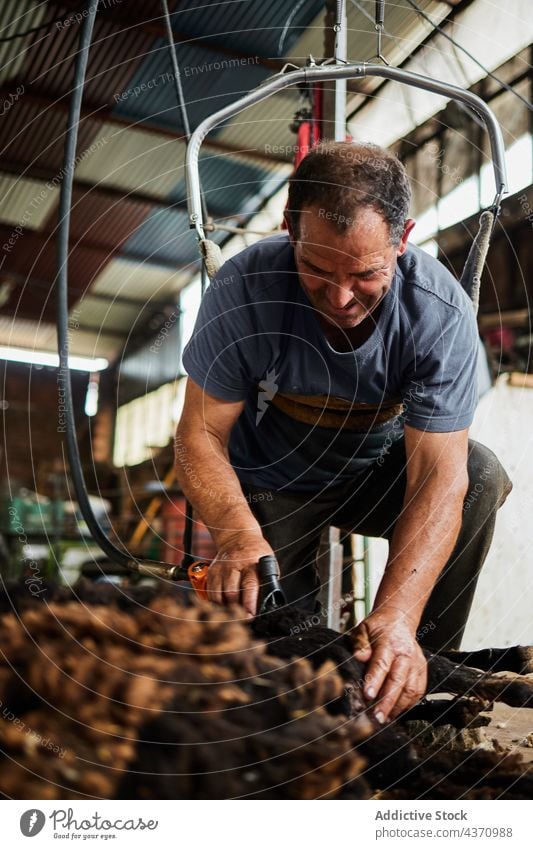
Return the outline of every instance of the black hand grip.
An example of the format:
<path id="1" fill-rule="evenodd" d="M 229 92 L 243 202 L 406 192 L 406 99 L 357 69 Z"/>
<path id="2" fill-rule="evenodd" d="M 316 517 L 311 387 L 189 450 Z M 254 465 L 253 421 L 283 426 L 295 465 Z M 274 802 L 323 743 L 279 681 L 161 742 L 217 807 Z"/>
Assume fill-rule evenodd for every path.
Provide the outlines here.
<path id="1" fill-rule="evenodd" d="M 280 571 L 278 562 L 274 555 L 265 555 L 258 560 L 258 574 L 260 583 L 260 587 L 257 608 L 257 615 L 263 614 L 282 606 L 286 605 L 286 600 L 285 595 L 279 583 Z"/>
<path id="2" fill-rule="evenodd" d="M 376 27 L 384 27 L 385 4 L 385 0 L 376 0 L 375 7 L 375 19 Z"/>

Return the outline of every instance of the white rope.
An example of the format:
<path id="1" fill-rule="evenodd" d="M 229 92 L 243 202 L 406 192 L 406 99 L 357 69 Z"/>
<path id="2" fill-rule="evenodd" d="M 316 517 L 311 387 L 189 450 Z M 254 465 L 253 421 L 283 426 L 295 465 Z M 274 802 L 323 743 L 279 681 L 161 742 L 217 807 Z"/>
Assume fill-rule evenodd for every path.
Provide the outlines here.
<path id="1" fill-rule="evenodd" d="M 223 257 L 219 245 L 212 241 L 207 239 L 202 239 L 199 243 L 200 251 L 204 260 L 207 273 L 210 279 L 213 279 L 216 275 L 223 263 Z"/>
<path id="2" fill-rule="evenodd" d="M 492 230 L 494 222 L 494 215 L 489 209 L 482 212 L 479 221 L 479 228 L 470 249 L 460 280 L 461 284 L 471 299 L 475 314 L 478 313 L 481 276 L 489 247 Z"/>

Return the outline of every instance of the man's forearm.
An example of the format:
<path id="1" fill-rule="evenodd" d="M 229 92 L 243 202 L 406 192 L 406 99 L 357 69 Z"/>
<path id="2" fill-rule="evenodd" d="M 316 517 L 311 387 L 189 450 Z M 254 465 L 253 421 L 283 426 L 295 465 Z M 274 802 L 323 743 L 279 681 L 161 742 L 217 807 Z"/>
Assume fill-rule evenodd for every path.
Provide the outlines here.
<path id="1" fill-rule="evenodd" d="M 449 482 L 434 473 L 420 486 L 407 487 L 403 510 L 396 524 L 391 542 L 387 566 L 374 603 L 374 611 L 397 610 L 403 612 L 413 630 L 417 628 L 425 605 L 438 577 L 452 553 L 461 525 L 463 500 L 466 489 L 457 484 L 457 480 Z"/>
<path id="2" fill-rule="evenodd" d="M 183 492 L 210 531 L 219 550 L 227 541 L 240 535 L 261 538 L 262 532 L 259 524 L 253 515 L 244 496 L 238 479 L 228 459 L 224 448 L 216 438 L 204 432 L 191 433 L 178 428 L 175 440 L 175 460 L 176 476 Z"/>

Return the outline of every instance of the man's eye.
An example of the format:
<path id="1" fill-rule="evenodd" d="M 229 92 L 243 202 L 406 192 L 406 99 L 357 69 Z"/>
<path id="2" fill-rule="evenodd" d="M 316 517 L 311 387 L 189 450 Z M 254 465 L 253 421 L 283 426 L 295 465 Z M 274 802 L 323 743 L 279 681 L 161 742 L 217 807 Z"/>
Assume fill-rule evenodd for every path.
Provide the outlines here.
<path id="1" fill-rule="evenodd" d="M 377 269 L 369 271 L 362 273 L 355 273 L 351 276 L 364 280 L 371 279 L 377 276 L 382 273 L 383 273 L 383 269 Z"/>

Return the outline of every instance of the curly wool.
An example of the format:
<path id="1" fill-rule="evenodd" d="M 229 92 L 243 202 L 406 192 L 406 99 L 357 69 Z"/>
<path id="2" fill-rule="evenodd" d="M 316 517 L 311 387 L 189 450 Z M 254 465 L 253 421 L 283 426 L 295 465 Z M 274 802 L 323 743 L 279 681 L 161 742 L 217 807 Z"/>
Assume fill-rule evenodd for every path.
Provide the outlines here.
<path id="1" fill-rule="evenodd" d="M 240 609 L 230 610 L 194 602 L 177 587 L 142 587 L 127 589 L 82 582 L 74 588 L 52 588 L 40 601 L 20 589 L 0 596 L 0 640 L 4 650 L 0 671 L 0 794 L 19 799 L 135 798 L 214 799 L 246 798 L 365 798 L 377 794 L 382 798 L 531 798 L 533 781 L 518 756 L 500 752 L 447 752 L 420 748 L 399 721 L 379 729 L 358 712 L 352 697 L 358 690 L 363 668 L 352 657 L 349 638 L 328 629 L 295 632 L 301 612 L 289 608 L 246 626 Z M 456 711 L 458 721 L 466 721 L 477 712 Z"/>
<path id="2" fill-rule="evenodd" d="M 355 748 L 363 735 L 360 726 L 329 716 L 324 706 L 341 696 L 343 687 L 330 662 L 317 671 L 303 658 L 283 666 L 267 655 L 263 643 L 252 640 L 247 628 L 238 619 L 243 613 L 200 604 L 187 608 L 171 594 L 154 595 L 146 606 L 135 602 L 136 591 L 125 596 L 107 587 L 80 588 L 78 598 L 91 596 L 91 602 L 71 601 L 62 590 L 50 604 L 36 601 L 17 603 L 18 611 L 0 616 L 0 637 L 4 658 L 0 670 L 0 698 L 5 709 L 17 719 L 0 722 L 0 744 L 4 762 L 0 771 L 0 792 L 10 798 L 234 798 L 244 796 L 279 798 L 313 798 L 340 795 L 349 784 L 356 799 L 369 796 L 369 788 L 359 777 L 365 762 Z M 62 758 L 38 741 L 50 740 L 64 752 Z M 105 604 L 95 603 L 104 595 Z"/>

